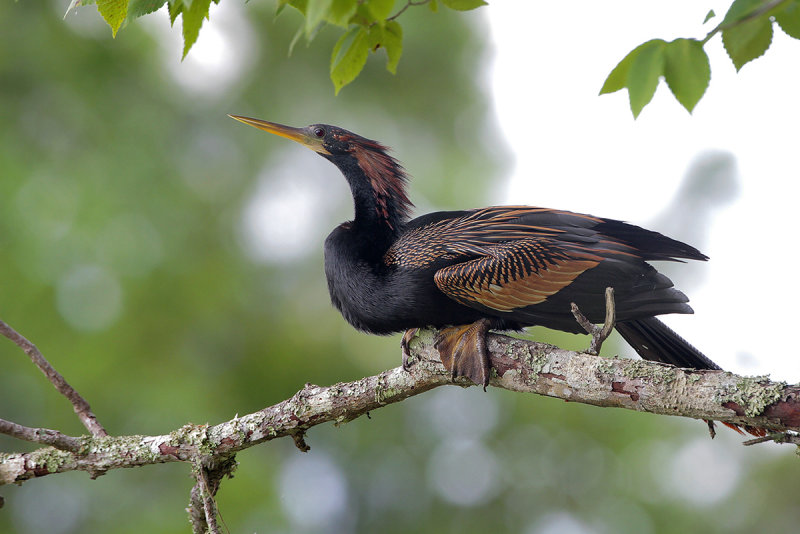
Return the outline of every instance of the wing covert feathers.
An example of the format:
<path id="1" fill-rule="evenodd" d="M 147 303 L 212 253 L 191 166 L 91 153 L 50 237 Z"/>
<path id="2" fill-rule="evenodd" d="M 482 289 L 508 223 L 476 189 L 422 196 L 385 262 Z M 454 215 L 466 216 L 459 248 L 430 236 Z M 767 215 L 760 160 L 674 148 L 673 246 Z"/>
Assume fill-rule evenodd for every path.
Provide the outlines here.
<path id="1" fill-rule="evenodd" d="M 434 274 L 434 281 L 440 290 L 452 298 L 467 305 L 477 304 L 503 312 L 507 312 L 540 303 L 570 284 L 581 273 L 596 266 L 602 258 L 585 254 L 571 256 L 533 240 L 522 240 L 491 247 L 490 254 L 440 269 Z"/>

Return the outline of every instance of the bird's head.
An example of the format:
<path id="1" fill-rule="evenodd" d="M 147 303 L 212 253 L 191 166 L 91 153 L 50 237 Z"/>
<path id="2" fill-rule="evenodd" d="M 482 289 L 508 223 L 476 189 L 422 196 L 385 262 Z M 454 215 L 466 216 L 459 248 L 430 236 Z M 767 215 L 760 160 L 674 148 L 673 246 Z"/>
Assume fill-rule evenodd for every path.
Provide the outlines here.
<path id="1" fill-rule="evenodd" d="M 242 116 L 228 115 L 233 119 L 260 129 L 292 140 L 316 152 L 335 164 L 345 175 L 350 183 L 355 195 L 364 188 L 368 188 L 373 194 L 378 214 L 387 220 L 389 226 L 394 228 L 396 223 L 406 219 L 412 205 L 405 192 L 407 177 L 401 165 L 387 153 L 388 148 L 380 143 L 363 137 L 342 128 L 325 124 L 316 124 L 299 128 Z"/>

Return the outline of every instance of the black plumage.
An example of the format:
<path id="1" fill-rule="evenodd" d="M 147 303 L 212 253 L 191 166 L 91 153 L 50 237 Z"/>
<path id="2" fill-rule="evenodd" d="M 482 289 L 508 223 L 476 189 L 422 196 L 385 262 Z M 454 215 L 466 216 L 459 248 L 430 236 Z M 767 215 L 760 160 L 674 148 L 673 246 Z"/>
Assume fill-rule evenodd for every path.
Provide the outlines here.
<path id="1" fill-rule="evenodd" d="M 614 287 L 618 331 L 643 358 L 698 369 L 720 368 L 654 316 L 669 313 L 692 313 L 687 297 L 647 261 L 707 260 L 706 256 L 687 244 L 625 222 L 558 210 L 523 206 L 501 206 L 472 210 L 437 212 L 409 220 L 412 205 L 406 194 L 407 175 L 382 144 L 334 126 L 321 124 L 297 129 L 257 119 L 233 116 L 237 120 L 299 142 L 317 152 L 340 168 L 350 186 L 355 206 L 355 218 L 336 227 L 325 242 L 325 270 L 332 302 L 350 324 L 361 330 L 380 335 L 428 326 L 443 328 L 436 342 L 445 364 L 457 375 L 464 375 L 485 386 L 489 380 L 489 361 L 485 345 L 486 331 L 516 329 L 536 325 L 576 333 L 584 331 L 571 314 L 570 305 L 573 301 L 592 322 L 602 322 L 605 314 L 604 288 Z"/>

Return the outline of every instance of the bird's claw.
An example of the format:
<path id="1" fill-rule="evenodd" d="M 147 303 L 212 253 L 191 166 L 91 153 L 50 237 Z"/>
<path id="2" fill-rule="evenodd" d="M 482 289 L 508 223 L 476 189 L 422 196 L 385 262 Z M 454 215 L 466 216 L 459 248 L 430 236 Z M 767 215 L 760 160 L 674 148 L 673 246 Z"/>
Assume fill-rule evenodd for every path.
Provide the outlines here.
<path id="1" fill-rule="evenodd" d="M 419 328 L 410 328 L 403 334 L 401 342 L 402 360 L 402 368 L 408 373 L 413 364 L 412 357 L 410 353 L 410 342 L 417 335 Z"/>

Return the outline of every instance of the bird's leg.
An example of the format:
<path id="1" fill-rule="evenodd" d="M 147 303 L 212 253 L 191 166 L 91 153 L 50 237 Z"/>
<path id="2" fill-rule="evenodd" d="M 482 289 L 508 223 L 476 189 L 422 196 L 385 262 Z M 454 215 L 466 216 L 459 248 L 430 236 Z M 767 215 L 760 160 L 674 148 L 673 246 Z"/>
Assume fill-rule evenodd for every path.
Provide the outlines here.
<path id="1" fill-rule="evenodd" d="M 601 326 L 597 326 L 590 322 L 583 314 L 575 303 L 571 303 L 571 310 L 573 315 L 579 324 L 593 337 L 590 346 L 586 352 L 595 355 L 599 354 L 602 344 L 608 337 L 611 333 L 615 325 L 616 321 L 614 297 L 614 291 L 612 287 L 607 287 L 605 292 L 606 308 L 605 323 Z"/>
<path id="2" fill-rule="evenodd" d="M 453 379 L 464 375 L 478 385 L 482 385 L 485 390 L 489 383 L 490 375 L 490 363 L 486 341 L 486 336 L 491 326 L 491 321 L 487 319 L 481 319 L 472 324 L 446 328 L 439 332 L 434 344 L 446 369 L 451 372 Z"/>
<path id="3" fill-rule="evenodd" d="M 403 335 L 401 342 L 402 358 L 402 366 L 405 371 L 409 371 L 411 366 L 410 357 L 410 353 L 409 346 L 412 339 L 418 334 L 419 328 L 412 328 L 407 330 Z"/>

